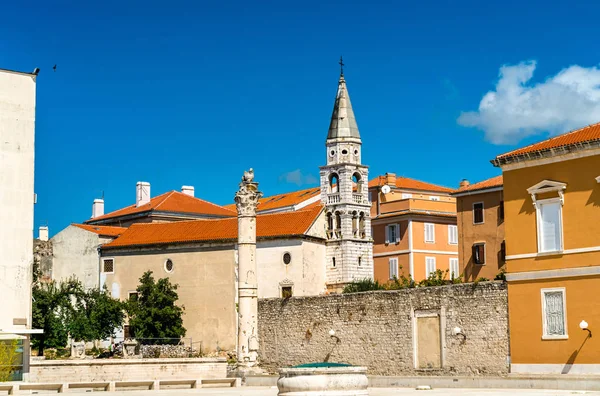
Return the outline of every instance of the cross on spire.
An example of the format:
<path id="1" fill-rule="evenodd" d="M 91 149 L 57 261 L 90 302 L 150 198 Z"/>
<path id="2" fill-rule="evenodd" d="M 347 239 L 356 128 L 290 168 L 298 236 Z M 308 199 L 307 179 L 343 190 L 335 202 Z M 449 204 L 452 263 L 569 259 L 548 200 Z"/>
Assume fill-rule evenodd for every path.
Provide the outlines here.
<path id="1" fill-rule="evenodd" d="M 340 62 L 339 60 L 340 70 L 340 76 L 343 76 L 344 75 L 343 68 L 344 67 L 343 58 L 344 57 L 340 56 Z"/>

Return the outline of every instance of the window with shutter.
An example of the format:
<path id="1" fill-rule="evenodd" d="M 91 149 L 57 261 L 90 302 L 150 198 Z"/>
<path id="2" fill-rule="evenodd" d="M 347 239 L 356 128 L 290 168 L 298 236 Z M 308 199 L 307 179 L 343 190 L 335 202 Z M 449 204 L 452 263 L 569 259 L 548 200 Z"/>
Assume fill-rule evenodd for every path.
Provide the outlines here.
<path id="1" fill-rule="evenodd" d="M 398 262 L 397 258 L 390 258 L 389 261 L 389 279 L 393 279 L 398 277 Z"/>
<path id="2" fill-rule="evenodd" d="M 455 225 L 448 225 L 448 243 L 451 244 L 458 244 L 458 235 L 457 226 Z"/>
<path id="3" fill-rule="evenodd" d="M 561 212 L 561 204 L 559 200 L 552 199 L 545 202 L 543 201 L 537 201 L 538 233 L 538 250 L 541 252 L 545 252 L 562 251 L 562 235 Z"/>
<path id="4" fill-rule="evenodd" d="M 450 279 L 455 279 L 459 277 L 459 271 L 458 258 L 450 258 L 449 261 Z"/>
<path id="5" fill-rule="evenodd" d="M 544 327 L 543 330 L 544 331 L 543 338 L 550 339 L 562 339 L 567 338 L 566 324 L 565 289 L 563 288 L 553 288 L 551 289 L 542 289 L 542 298 Z"/>
<path id="6" fill-rule="evenodd" d="M 428 277 L 433 273 L 435 273 L 436 269 L 436 258 L 434 257 L 426 257 L 426 277 Z"/>
<path id="7" fill-rule="evenodd" d="M 475 244 L 473 245 L 473 249 L 472 256 L 474 264 L 482 265 L 485 264 L 485 243 L 478 243 L 480 244 Z"/>
<path id="8" fill-rule="evenodd" d="M 425 223 L 424 226 L 425 231 L 425 235 L 424 238 L 426 243 L 434 243 L 435 241 L 435 225 L 432 223 Z"/>
<path id="9" fill-rule="evenodd" d="M 389 226 L 386 226 L 385 229 L 385 243 L 388 244 L 389 244 L 390 239 L 390 235 Z"/>
<path id="10" fill-rule="evenodd" d="M 484 206 L 483 202 L 478 202 L 480 203 L 474 203 L 473 206 L 473 223 L 476 224 L 480 224 L 484 223 Z"/>

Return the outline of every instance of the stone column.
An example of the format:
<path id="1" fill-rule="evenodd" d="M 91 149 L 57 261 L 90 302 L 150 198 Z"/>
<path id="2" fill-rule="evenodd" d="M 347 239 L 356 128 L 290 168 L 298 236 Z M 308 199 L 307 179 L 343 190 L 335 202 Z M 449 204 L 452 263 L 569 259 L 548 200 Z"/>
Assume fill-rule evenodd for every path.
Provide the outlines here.
<path id="1" fill-rule="evenodd" d="M 258 183 L 254 182 L 253 170 L 244 173 L 239 189 L 235 196 L 235 200 L 238 214 L 238 348 L 237 355 L 239 368 L 250 368 L 258 365 L 258 338 L 257 315 L 258 311 L 257 290 L 256 235 L 256 209 L 262 193 L 258 191 Z"/>

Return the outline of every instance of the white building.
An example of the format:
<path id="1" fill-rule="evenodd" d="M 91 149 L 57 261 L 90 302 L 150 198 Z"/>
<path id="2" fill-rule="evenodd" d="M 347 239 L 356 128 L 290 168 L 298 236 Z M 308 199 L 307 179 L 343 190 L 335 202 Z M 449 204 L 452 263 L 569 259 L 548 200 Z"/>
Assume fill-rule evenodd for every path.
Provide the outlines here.
<path id="1" fill-rule="evenodd" d="M 31 331 L 31 296 L 33 253 L 34 157 L 36 90 L 37 69 L 33 74 L 0 69 L 0 259 L 0 289 L 2 293 L 2 309 L 0 309 L 0 337 L 5 340 L 17 338 L 23 340 L 24 351 L 23 368 L 22 372 L 28 372 L 28 356 L 29 344 L 28 335 Z"/>

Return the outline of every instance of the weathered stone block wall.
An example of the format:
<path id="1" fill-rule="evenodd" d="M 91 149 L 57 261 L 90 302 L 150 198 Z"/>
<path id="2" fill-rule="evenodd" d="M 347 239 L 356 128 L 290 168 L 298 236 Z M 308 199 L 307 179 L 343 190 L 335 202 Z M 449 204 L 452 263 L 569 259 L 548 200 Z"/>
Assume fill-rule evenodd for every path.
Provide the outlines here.
<path id="1" fill-rule="evenodd" d="M 463 284 L 447 286 L 310 297 L 294 297 L 287 299 L 259 299 L 259 312 L 260 362 L 264 369 L 274 372 L 281 367 L 313 362 L 341 362 L 367 366 L 371 375 L 502 375 L 508 372 L 509 341 L 508 336 L 507 287 L 503 282 L 484 282 L 477 284 Z M 442 369 L 415 369 L 416 331 L 415 316 L 439 314 L 440 322 Z M 461 328 L 465 336 L 452 334 L 455 327 Z M 334 330 L 339 342 L 328 334 L 330 330 Z"/>

